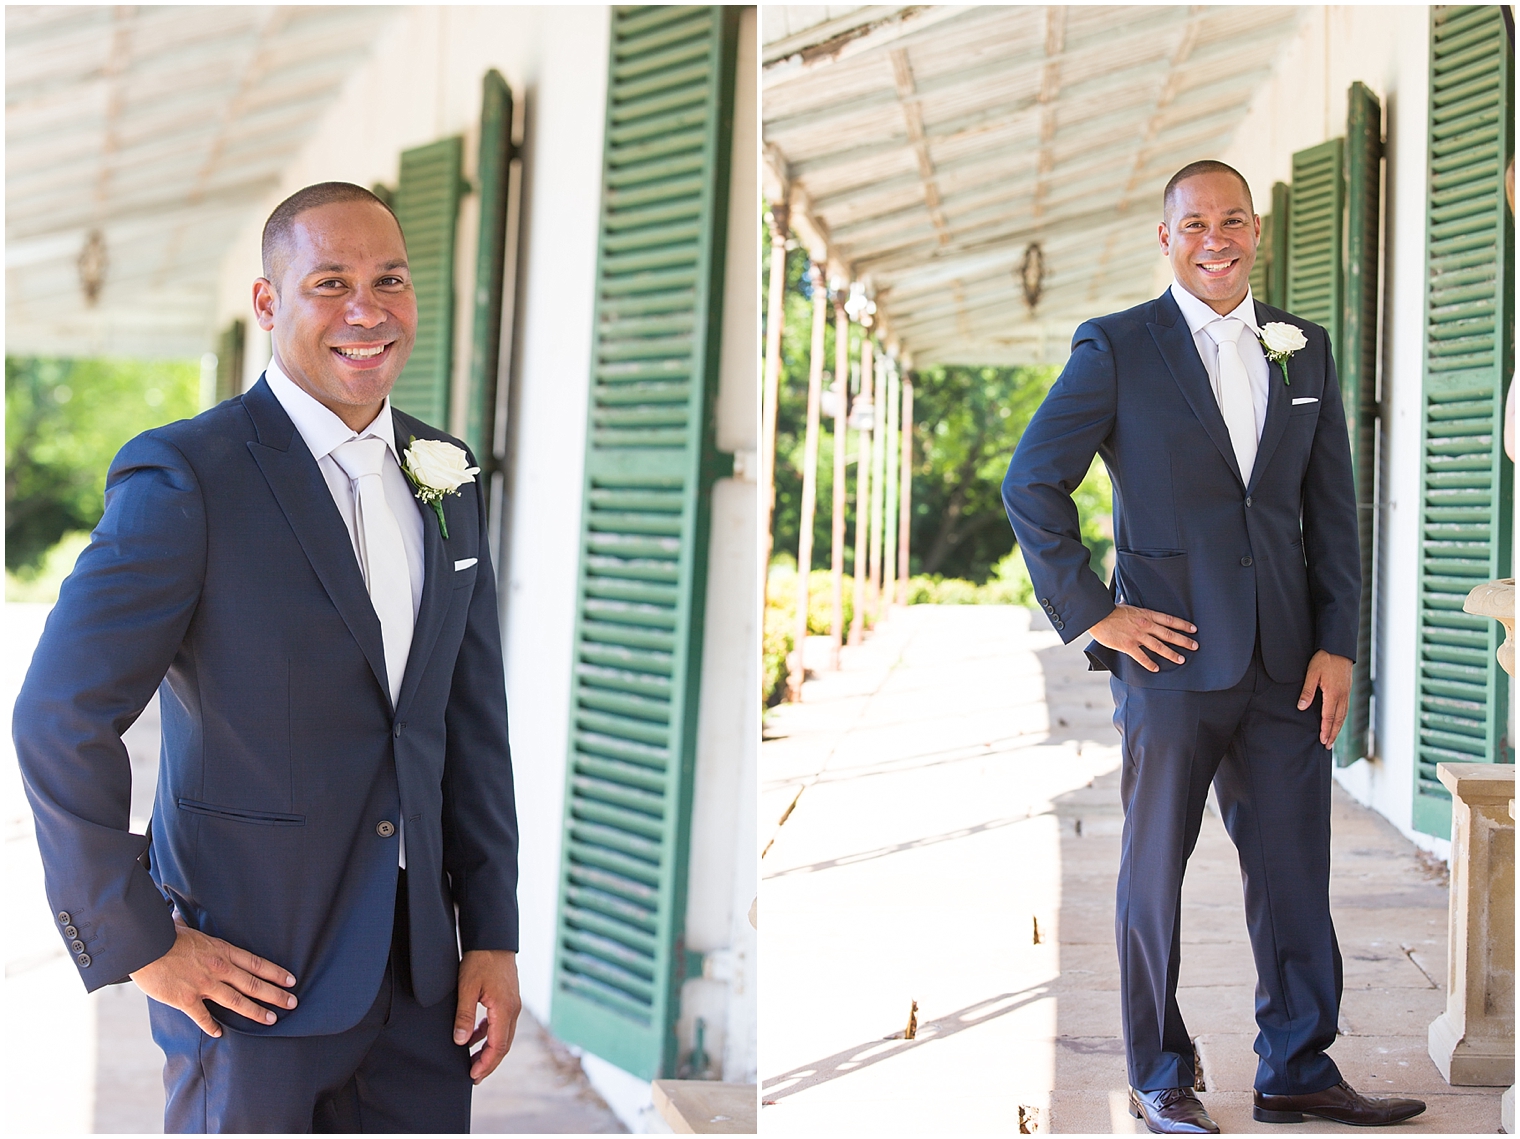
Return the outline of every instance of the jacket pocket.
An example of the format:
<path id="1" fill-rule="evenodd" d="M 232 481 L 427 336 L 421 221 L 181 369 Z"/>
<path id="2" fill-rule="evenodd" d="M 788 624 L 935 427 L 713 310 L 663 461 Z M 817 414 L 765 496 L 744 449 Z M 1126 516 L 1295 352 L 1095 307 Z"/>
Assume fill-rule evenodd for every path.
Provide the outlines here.
<path id="1" fill-rule="evenodd" d="M 1116 573 L 1122 598 L 1128 604 L 1191 620 L 1191 591 L 1188 573 L 1188 556 L 1184 551 L 1116 549 Z"/>
<path id="2" fill-rule="evenodd" d="M 305 814 L 296 814 L 258 811 L 212 804 L 181 797 L 176 802 L 181 810 L 238 822 L 280 826 L 304 826 L 306 821 Z"/>

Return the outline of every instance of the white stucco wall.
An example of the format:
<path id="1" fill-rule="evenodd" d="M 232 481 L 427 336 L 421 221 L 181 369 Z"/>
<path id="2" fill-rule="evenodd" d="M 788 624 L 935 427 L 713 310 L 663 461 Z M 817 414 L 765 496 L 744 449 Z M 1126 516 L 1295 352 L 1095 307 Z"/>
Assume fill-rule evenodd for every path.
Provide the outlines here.
<path id="1" fill-rule="evenodd" d="M 1355 796 L 1387 817 L 1418 845 L 1445 856 L 1449 842 L 1413 831 L 1410 825 L 1413 784 L 1416 701 L 1415 647 L 1420 411 L 1422 381 L 1426 139 L 1428 96 L 1428 10 L 1421 6 L 1342 6 L 1311 9 L 1226 151 L 1219 156 L 1246 175 L 1259 210 L 1270 209 L 1272 183 L 1291 182 L 1291 154 L 1346 132 L 1347 94 L 1353 81 L 1360 80 L 1383 101 L 1386 148 L 1383 230 L 1384 266 L 1379 368 L 1382 418 L 1377 520 L 1379 553 L 1373 617 L 1375 631 L 1374 758 L 1337 771 L 1337 778 Z"/>
<path id="2" fill-rule="evenodd" d="M 237 316 L 249 321 L 248 385 L 268 360 L 267 341 L 252 322 L 250 299 L 262 219 L 285 196 L 304 185 L 328 179 L 395 185 L 400 151 L 455 132 L 465 136 L 465 176 L 475 177 L 482 75 L 498 68 L 524 106 L 524 170 L 517 337 L 509 407 L 506 510 L 503 521 L 504 647 L 521 841 L 519 898 L 523 919 L 519 967 L 525 1004 L 542 1021 L 549 1017 L 572 661 L 571 656 L 590 359 L 609 23 L 606 7 L 494 7 L 406 9 L 358 73 L 224 262 L 218 301 L 218 328 Z M 753 481 L 723 479 L 715 490 L 687 922 L 690 947 L 715 952 L 717 972 L 753 970 L 754 941 L 745 916 L 754 892 L 755 771 L 758 740 L 758 629 L 753 564 L 757 540 Z M 720 449 L 754 449 L 757 267 L 754 227 L 756 125 L 753 64 L 736 131 L 718 421 Z M 707 1021 L 709 1050 L 724 1060 L 724 1078 L 754 1080 L 754 982 L 690 981 L 684 1031 L 696 1014 Z M 458 231 L 455 433 L 462 427 L 460 389 L 467 364 L 477 208 L 468 195 Z M 649 1099 L 649 1086 L 588 1055 L 585 1069 L 616 1111 L 633 1126 Z M 755 51 L 753 11 L 745 24 L 749 57 Z"/>

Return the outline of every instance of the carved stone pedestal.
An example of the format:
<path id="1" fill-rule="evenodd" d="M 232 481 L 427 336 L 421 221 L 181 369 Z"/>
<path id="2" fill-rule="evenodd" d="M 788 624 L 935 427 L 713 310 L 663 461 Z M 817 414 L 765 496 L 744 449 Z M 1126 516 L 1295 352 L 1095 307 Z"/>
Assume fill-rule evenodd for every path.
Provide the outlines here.
<path id="1" fill-rule="evenodd" d="M 1514 796 L 1515 768 L 1506 764 L 1440 764 L 1437 773 L 1453 797 L 1453 815 L 1447 1009 L 1429 1028 L 1429 1054 L 1447 1081 L 1454 1085 L 1502 1086 L 1514 1083 L 1515 831 L 1508 804 Z"/>

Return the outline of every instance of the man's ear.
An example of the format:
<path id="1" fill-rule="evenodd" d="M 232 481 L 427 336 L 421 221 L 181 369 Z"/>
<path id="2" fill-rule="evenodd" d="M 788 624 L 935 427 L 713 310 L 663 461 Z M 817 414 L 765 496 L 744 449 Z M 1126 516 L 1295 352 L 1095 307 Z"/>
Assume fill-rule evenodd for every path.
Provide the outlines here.
<path id="1" fill-rule="evenodd" d="M 1169 256 L 1169 251 L 1170 237 L 1167 225 L 1164 221 L 1158 224 L 1157 234 L 1161 252 L 1165 256 Z"/>
<path id="2" fill-rule="evenodd" d="M 270 280 L 261 276 L 253 283 L 253 305 L 259 327 L 266 332 L 273 329 L 278 300 L 276 288 Z"/>

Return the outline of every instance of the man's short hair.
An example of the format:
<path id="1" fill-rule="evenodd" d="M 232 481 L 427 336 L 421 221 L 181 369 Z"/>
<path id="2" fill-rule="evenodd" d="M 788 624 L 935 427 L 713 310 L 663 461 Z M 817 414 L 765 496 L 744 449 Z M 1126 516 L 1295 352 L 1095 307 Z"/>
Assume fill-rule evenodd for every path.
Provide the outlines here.
<path id="1" fill-rule="evenodd" d="M 356 201 L 368 201 L 381 205 L 395 219 L 395 213 L 385 201 L 364 187 L 345 182 L 324 182 L 305 187 L 288 197 L 274 209 L 263 228 L 261 248 L 263 276 L 275 282 L 275 264 L 280 254 L 289 248 L 296 218 L 306 211 L 333 203 Z"/>
<path id="2" fill-rule="evenodd" d="M 1183 181 L 1195 176 L 1212 173 L 1228 173 L 1239 180 L 1246 193 L 1248 203 L 1254 215 L 1254 206 L 1249 185 L 1244 177 L 1237 170 L 1225 163 L 1215 160 L 1201 160 L 1187 164 L 1173 175 L 1166 185 L 1163 196 L 1163 221 L 1171 207 L 1176 187 Z"/>

